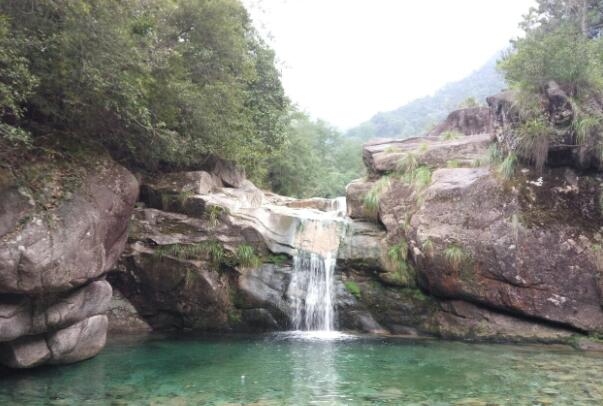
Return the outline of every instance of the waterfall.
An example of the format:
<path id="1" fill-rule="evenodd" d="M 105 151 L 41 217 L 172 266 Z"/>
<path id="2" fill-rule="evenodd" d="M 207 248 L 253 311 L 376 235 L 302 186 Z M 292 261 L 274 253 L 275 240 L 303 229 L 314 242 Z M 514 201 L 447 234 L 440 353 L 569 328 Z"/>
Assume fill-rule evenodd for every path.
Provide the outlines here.
<path id="1" fill-rule="evenodd" d="M 331 332 L 335 330 L 335 292 L 334 273 L 336 264 L 337 252 L 339 247 L 344 221 L 342 217 L 345 212 L 345 200 L 342 208 L 341 198 L 332 205 L 331 211 L 310 217 L 300 219 L 300 225 L 296 232 L 295 245 L 297 249 L 294 258 L 294 264 L 292 278 L 287 293 L 290 305 L 290 319 L 295 330 Z"/>
<path id="2" fill-rule="evenodd" d="M 295 330 L 318 331 L 334 331 L 334 272 L 336 261 L 335 257 L 330 254 L 324 257 L 316 253 L 300 250 L 294 258 L 294 273 L 289 288 L 292 298 L 292 312 L 291 319 Z"/>

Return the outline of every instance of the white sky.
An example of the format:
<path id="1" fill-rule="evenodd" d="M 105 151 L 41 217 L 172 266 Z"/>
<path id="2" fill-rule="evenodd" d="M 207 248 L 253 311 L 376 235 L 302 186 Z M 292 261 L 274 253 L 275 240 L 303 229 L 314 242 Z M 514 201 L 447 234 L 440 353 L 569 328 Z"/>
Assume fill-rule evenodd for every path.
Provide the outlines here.
<path id="1" fill-rule="evenodd" d="M 380 111 L 392 110 L 412 100 L 432 93 L 446 83 L 460 79 L 477 69 L 498 51 L 507 46 L 509 39 L 520 34 L 518 24 L 532 4 L 531 0 L 242 0 L 250 11 L 256 25 L 276 51 L 286 91 L 293 102 L 316 118 L 322 118 L 343 129 L 355 126 Z"/>

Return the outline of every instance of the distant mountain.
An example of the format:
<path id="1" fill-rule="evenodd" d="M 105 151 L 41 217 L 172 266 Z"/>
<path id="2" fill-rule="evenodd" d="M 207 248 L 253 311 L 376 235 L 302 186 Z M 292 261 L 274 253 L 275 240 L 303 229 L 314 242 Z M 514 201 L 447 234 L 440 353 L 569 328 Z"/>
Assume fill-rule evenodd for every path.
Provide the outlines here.
<path id="1" fill-rule="evenodd" d="M 496 69 L 496 61 L 501 55 L 497 54 L 482 67 L 460 81 L 447 84 L 431 96 L 424 97 L 413 101 L 393 111 L 378 113 L 369 120 L 346 132 L 348 136 L 364 140 L 375 138 L 388 137 L 405 138 L 422 134 L 439 122 L 446 118 L 447 114 L 459 107 L 467 98 L 473 97 L 480 103 L 485 103 L 485 98 L 502 90 L 506 87 L 503 77 Z"/>

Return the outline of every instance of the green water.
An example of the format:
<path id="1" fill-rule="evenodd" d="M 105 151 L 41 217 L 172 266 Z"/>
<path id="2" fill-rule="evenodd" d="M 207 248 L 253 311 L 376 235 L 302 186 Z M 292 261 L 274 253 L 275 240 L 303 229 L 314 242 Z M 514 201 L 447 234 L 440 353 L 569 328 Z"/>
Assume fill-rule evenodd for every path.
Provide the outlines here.
<path id="1" fill-rule="evenodd" d="M 409 342 L 405 340 L 364 338 L 333 341 L 318 341 L 279 335 L 277 336 L 168 338 L 112 342 L 97 358 L 75 365 L 15 373 L 10 372 L 0 376 L 0 405 L 83 405 L 87 404 L 188 405 L 490 405 L 603 405 L 603 355 L 549 347 L 527 347 L 504 345 L 483 345 L 436 341 Z"/>

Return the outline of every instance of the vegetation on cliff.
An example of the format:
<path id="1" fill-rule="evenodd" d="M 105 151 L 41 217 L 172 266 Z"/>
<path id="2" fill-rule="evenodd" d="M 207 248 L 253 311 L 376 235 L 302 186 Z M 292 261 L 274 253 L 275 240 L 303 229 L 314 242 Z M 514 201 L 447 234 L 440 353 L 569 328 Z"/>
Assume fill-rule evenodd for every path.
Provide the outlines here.
<path id="1" fill-rule="evenodd" d="M 575 1 L 567 0 L 538 0 L 537 5 L 526 17 L 522 25 L 525 31 L 525 37 L 515 40 L 513 51 L 504 57 L 499 64 L 507 80 L 519 94 L 517 102 L 520 108 L 520 125 L 517 132 L 517 152 L 528 158 L 540 169 L 544 166 L 550 145 L 555 144 L 578 149 L 581 160 L 594 154 L 603 157 L 603 30 L 603 7 L 600 1 L 594 0 Z"/>

